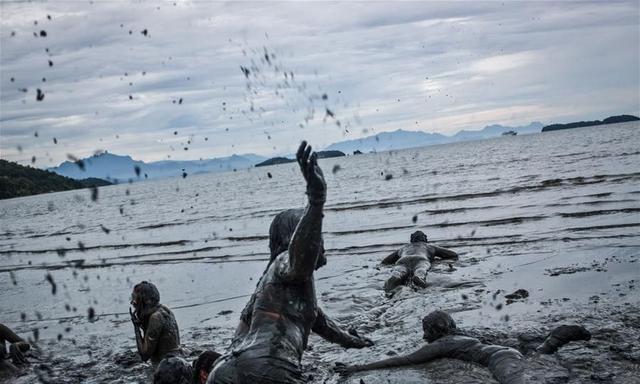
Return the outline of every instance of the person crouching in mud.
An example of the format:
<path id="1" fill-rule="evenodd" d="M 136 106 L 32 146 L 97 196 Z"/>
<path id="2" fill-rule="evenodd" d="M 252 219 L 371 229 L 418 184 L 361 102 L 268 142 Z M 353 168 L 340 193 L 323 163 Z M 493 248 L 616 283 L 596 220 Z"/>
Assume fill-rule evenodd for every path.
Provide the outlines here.
<path id="1" fill-rule="evenodd" d="M 475 338 L 462 335 L 450 315 L 442 311 L 433 311 L 423 318 L 422 323 L 424 334 L 423 338 L 430 343 L 412 353 L 362 365 L 347 365 L 336 363 L 335 371 L 342 374 L 347 374 L 363 371 L 421 364 L 442 358 L 452 358 L 476 363 L 487 366 L 498 382 L 502 384 L 521 384 L 526 383 L 524 374 L 525 366 L 522 353 L 512 348 L 498 345 L 484 344 Z M 589 340 L 592 335 L 583 327 L 575 325 L 562 325 L 550 332 L 543 344 L 537 348 L 537 352 L 543 354 L 553 354 L 562 346 L 572 341 L 583 340 Z"/>
<path id="2" fill-rule="evenodd" d="M 410 237 L 410 243 L 397 250 L 382 260 L 381 264 L 386 265 L 395 265 L 393 269 L 391 277 L 385 282 L 384 289 L 387 294 L 392 294 L 396 288 L 410 280 L 417 286 L 421 288 L 427 288 L 426 276 L 431 267 L 431 263 L 437 258 L 454 260 L 458 260 L 458 254 L 450 250 L 432 245 L 427 243 L 427 236 L 421 231 L 416 231 Z"/>
<path id="3" fill-rule="evenodd" d="M 322 230 L 323 208 L 326 198 L 326 186 L 322 172 L 317 163 L 317 153 L 311 153 L 311 148 L 303 141 L 298 150 L 296 158 L 307 185 L 308 204 L 294 232 L 287 251 L 280 253 L 268 267 L 258 284 L 252 298 L 253 304 L 249 311 L 248 323 L 242 320 L 227 353 L 218 359 L 207 380 L 207 384 L 302 383 L 301 359 L 311 330 L 317 322 L 324 320 L 318 310 L 316 299 L 313 274 L 314 270 L 325 263 L 322 244 Z M 353 340 L 359 340 L 358 348 L 371 344 L 354 335 Z"/>
<path id="4" fill-rule="evenodd" d="M 146 281 L 143 281 L 134 287 L 131 297 L 131 304 L 134 308 L 134 311 L 129 310 L 134 328 L 138 352 L 143 361 L 151 360 L 154 370 L 158 365 L 162 359 L 180 354 L 180 338 L 178 326 L 173 313 L 165 306 L 160 303 L 160 295 L 158 290 L 155 285 Z"/>

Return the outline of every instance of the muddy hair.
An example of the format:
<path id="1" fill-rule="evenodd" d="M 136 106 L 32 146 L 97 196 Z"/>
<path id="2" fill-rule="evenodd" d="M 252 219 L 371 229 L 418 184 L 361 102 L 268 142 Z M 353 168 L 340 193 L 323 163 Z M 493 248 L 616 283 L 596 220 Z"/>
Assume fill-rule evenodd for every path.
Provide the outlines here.
<path id="1" fill-rule="evenodd" d="M 413 243 L 422 242 L 427 243 L 427 235 L 425 234 L 421 231 L 417 231 L 410 235 L 410 242 Z"/>
<path id="2" fill-rule="evenodd" d="M 203 370 L 209 373 L 213 367 L 214 363 L 221 355 L 221 354 L 211 350 L 206 350 L 200 354 L 198 358 L 193 362 L 193 383 L 200 383 L 200 371 Z"/>
<path id="3" fill-rule="evenodd" d="M 157 287 L 153 284 L 146 281 L 142 281 L 142 282 L 134 286 L 133 292 L 141 301 L 145 308 L 151 308 L 159 304 L 160 300 L 160 295 Z"/>
<path id="4" fill-rule="evenodd" d="M 438 335 L 441 337 L 446 335 L 457 334 L 461 334 L 460 330 L 457 327 L 455 322 L 451 316 L 443 311 L 437 310 L 430 313 L 423 318 L 422 321 L 423 330 L 427 329 L 433 334 Z"/>

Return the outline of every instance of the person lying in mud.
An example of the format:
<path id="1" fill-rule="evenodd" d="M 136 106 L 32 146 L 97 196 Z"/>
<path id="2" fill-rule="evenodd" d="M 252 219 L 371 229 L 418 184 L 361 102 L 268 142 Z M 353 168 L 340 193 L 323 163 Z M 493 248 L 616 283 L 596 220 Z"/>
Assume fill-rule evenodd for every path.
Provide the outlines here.
<path id="1" fill-rule="evenodd" d="M 523 355 L 519 351 L 505 346 L 485 344 L 475 338 L 462 335 L 450 315 L 442 311 L 433 311 L 423 318 L 422 323 L 424 334 L 423 338 L 430 343 L 411 354 L 391 358 L 363 365 L 347 365 L 336 363 L 335 370 L 343 375 L 361 371 L 406 366 L 426 363 L 441 358 L 452 358 L 476 363 L 487 366 L 498 382 L 502 384 L 516 384 L 525 383 Z M 570 325 L 563 325 L 550 332 L 545 341 L 538 349 L 538 353 L 549 354 L 553 353 L 566 344 L 573 341 L 590 339 L 590 333 L 581 326 Z"/>
<path id="2" fill-rule="evenodd" d="M 136 309 L 132 312 L 130 308 L 131 321 L 133 322 L 138 352 L 143 361 L 151 360 L 152 364 L 155 369 L 163 358 L 180 354 L 180 338 L 178 326 L 173 313 L 165 306 L 160 303 L 160 295 L 158 290 L 155 285 L 146 281 L 143 281 L 134 287 L 131 297 L 131 305 Z"/>
<path id="3" fill-rule="evenodd" d="M 389 294 L 399 286 L 409 281 L 418 287 L 423 288 L 427 288 L 426 276 L 431 267 L 431 263 L 437 258 L 443 259 L 454 260 L 458 260 L 458 254 L 450 250 L 432 245 L 427 243 L 427 236 L 421 231 L 417 231 L 410 235 L 410 243 L 397 250 L 382 260 L 381 264 L 386 265 L 395 265 L 393 269 L 391 277 L 387 280 L 384 286 L 384 290 Z"/>
<path id="4" fill-rule="evenodd" d="M 9 328 L 2 324 L 0 324 L 0 371 L 6 371 L 12 373 L 16 372 L 19 370 L 15 365 L 23 365 L 29 363 L 23 353 L 30 350 L 31 346 L 16 334 Z M 6 343 L 9 342 L 9 353 L 7 354 Z M 5 361 L 9 356 L 13 362 Z"/>
<path id="5" fill-rule="evenodd" d="M 321 237 L 324 204 L 326 199 L 326 186 L 322 172 L 317 163 L 317 154 L 311 152 L 311 148 L 303 141 L 298 149 L 296 157 L 306 183 L 308 203 L 303 215 L 294 232 L 287 251 L 279 254 L 268 267 L 256 288 L 248 322 L 241 321 L 228 352 L 218 359 L 206 383 L 210 384 L 279 383 L 304 383 L 300 363 L 311 329 L 328 329 L 326 336 L 330 338 L 333 330 L 330 323 L 317 307 L 313 274 L 315 269 L 325 264 Z M 352 347 L 362 347 L 372 344 L 367 340 L 351 334 Z"/>

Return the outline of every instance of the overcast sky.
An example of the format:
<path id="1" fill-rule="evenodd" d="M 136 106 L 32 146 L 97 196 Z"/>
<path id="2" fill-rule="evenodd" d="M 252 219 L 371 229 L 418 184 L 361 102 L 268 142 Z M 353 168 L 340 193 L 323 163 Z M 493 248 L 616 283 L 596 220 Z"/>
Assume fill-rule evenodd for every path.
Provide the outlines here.
<path id="1" fill-rule="evenodd" d="M 70 154 L 85 158 L 100 149 L 146 161 L 209 158 L 252 152 L 266 156 L 291 153 L 303 137 L 319 149 L 337 141 L 401 129 L 452 134 L 461 129 L 480 129 L 488 124 L 523 125 L 536 120 L 545 123 L 601 118 L 620 113 L 640 113 L 640 2 L 542 2 L 346 2 L 238 2 L 230 3 L 203 1 L 136 2 L 90 1 L 1 2 L 0 157 L 22 163 L 42 167 L 60 164 Z M 37 88 L 45 97 L 37 102 Z"/>

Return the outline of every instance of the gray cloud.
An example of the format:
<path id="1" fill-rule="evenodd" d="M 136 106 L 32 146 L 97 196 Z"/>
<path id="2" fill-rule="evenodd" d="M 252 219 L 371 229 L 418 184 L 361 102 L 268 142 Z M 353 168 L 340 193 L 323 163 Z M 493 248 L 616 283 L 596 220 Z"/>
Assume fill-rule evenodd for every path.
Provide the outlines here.
<path id="1" fill-rule="evenodd" d="M 27 164 L 35 154 L 38 166 L 54 165 L 66 159 L 67 152 L 86 157 L 99 148 L 145 160 L 205 158 L 250 152 L 268 155 L 291 153 L 303 137 L 320 148 L 338 140 L 401 128 L 451 134 L 461 129 L 478 129 L 490 123 L 516 124 L 598 118 L 617 113 L 639 113 L 640 11 L 638 2 L 443 2 L 358 2 L 340 3 L 194 2 L 160 3 L 123 3 L 98 1 L 90 3 L 1 3 L 0 148 L 1 157 Z M 43 102 L 35 101 L 37 87 L 46 93 Z M 239 66 L 251 68 L 248 82 Z M 326 114 L 325 107 L 335 113 L 335 120 Z M 33 37 L 43 29 L 48 37 Z M 270 56 L 269 63 L 264 58 L 265 48 Z"/>

